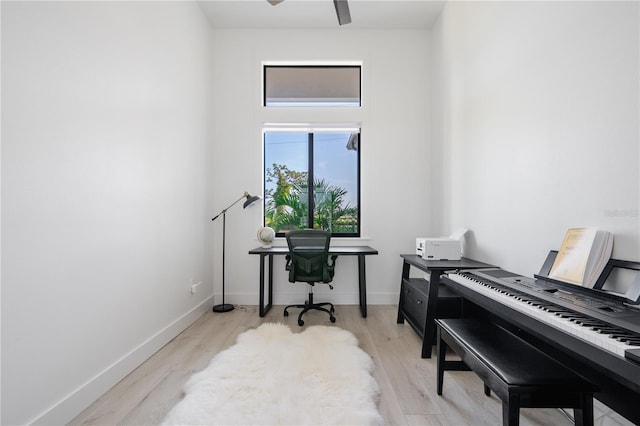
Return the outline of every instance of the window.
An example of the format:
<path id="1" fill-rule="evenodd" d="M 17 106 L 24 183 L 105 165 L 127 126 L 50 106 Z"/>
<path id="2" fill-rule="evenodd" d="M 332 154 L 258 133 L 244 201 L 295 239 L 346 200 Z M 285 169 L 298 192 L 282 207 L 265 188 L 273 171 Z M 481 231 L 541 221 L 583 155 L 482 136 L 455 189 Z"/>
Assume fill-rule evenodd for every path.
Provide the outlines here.
<path id="1" fill-rule="evenodd" d="M 360 125 L 315 125 L 295 124 L 265 125 L 263 129 L 264 165 L 264 187 L 265 201 L 264 224 L 273 228 L 279 237 L 289 230 L 310 228 L 330 231 L 333 236 L 360 236 Z M 263 64 L 263 111 L 269 117 L 276 116 L 280 119 L 291 110 L 285 109 L 278 110 L 270 107 L 303 107 L 291 114 L 313 124 L 317 112 L 326 117 L 327 107 L 361 107 L 361 65 L 343 63 L 318 65 L 300 64 Z M 351 118 L 360 109 L 341 109 Z"/>
<path id="2" fill-rule="evenodd" d="M 321 66 L 301 65 L 297 66 L 271 65 L 265 65 L 263 69 L 264 83 L 263 81 L 264 93 L 263 106 L 353 106 L 357 107 L 361 106 L 361 67 L 356 65 L 326 65 Z"/>
<path id="3" fill-rule="evenodd" d="M 334 129 L 318 129 L 273 128 L 264 130 L 264 181 L 265 209 L 264 224 L 273 228 L 278 236 L 283 236 L 286 230 L 312 228 L 330 231 L 334 236 L 360 236 L 360 138 L 359 129 L 352 128 Z"/>

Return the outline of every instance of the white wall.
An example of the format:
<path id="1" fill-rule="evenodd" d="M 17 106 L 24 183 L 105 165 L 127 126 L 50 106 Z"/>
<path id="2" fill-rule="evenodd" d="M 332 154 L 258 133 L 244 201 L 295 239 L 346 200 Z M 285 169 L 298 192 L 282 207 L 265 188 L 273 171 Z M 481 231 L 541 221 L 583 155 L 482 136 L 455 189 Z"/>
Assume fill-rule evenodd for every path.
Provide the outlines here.
<path id="1" fill-rule="evenodd" d="M 434 229 L 444 231 L 463 225 L 473 230 L 469 255 L 525 275 L 536 274 L 549 250 L 559 248 L 567 228 L 579 226 L 594 226 L 611 231 L 615 236 L 613 258 L 640 261 L 639 90 L 639 2 L 449 2 L 432 32 L 434 74 L 433 135 L 434 199 L 443 202 L 443 209 L 434 212 Z"/>
<path id="2" fill-rule="evenodd" d="M 205 310 L 213 289 L 210 269 L 211 247 L 210 147 L 211 81 L 210 28 L 195 2 L 2 2 L 2 424 L 40 423 L 62 424 L 90 403 Z M 203 281 L 199 294 L 190 295 L 191 280 Z"/>
<path id="3" fill-rule="evenodd" d="M 428 31 L 337 30 L 215 30 L 215 130 L 214 181 L 216 185 L 215 210 L 221 210 L 243 191 L 261 192 L 263 173 L 261 124 L 265 122 L 360 122 L 362 126 L 361 164 L 362 239 L 343 243 L 370 245 L 381 252 L 378 256 L 367 259 L 368 303 L 397 303 L 401 268 L 399 254 L 414 251 L 415 237 L 430 234 L 430 202 L 428 166 L 430 152 Z M 363 65 L 363 108 L 326 111 L 317 108 L 267 110 L 261 107 L 261 62 L 277 60 L 361 61 Z M 258 304 L 258 258 L 247 254 L 248 250 L 259 245 L 254 235 L 261 224 L 261 206 L 243 212 L 240 206 L 227 214 L 227 234 L 226 297 L 231 303 Z M 335 289 L 329 293 L 325 285 L 319 288 L 320 298 L 347 304 L 358 304 L 356 258 L 339 258 L 334 281 Z M 275 261 L 275 303 L 289 303 L 304 300 L 306 288 L 288 283 L 284 270 L 284 258 Z M 220 293 L 220 223 L 215 229 L 217 242 L 214 247 L 216 263 L 215 292 Z"/>

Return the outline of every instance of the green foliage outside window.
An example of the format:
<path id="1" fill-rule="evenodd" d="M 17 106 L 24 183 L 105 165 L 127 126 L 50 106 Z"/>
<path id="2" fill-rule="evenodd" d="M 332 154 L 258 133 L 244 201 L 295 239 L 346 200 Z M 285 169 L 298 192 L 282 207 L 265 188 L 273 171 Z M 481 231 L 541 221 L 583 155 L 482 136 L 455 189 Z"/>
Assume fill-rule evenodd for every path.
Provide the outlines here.
<path id="1" fill-rule="evenodd" d="M 343 188 L 329 184 L 323 179 L 315 179 L 313 183 L 313 227 L 308 224 L 309 208 L 308 172 L 300 172 L 288 169 L 285 165 L 274 164 L 266 171 L 266 182 L 275 183 L 275 189 L 266 190 L 265 197 L 265 226 L 269 226 L 279 233 L 294 229 L 312 228 L 326 230 L 333 233 L 355 233 L 358 229 L 357 209 L 344 202 L 348 192 Z"/>

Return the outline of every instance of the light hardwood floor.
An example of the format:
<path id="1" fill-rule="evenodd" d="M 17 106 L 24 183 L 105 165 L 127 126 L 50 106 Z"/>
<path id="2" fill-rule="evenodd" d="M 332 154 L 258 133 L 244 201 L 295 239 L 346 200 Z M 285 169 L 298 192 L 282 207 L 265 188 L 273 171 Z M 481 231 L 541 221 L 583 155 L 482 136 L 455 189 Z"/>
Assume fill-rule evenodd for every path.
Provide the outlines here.
<path id="1" fill-rule="evenodd" d="M 501 425 L 501 403 L 495 396 L 485 397 L 482 382 L 471 372 L 446 372 L 443 396 L 436 395 L 436 359 L 420 359 L 421 341 L 408 324 L 396 324 L 397 306 L 368 306 L 368 318 L 362 318 L 358 306 L 336 306 L 337 322 L 333 325 L 349 330 L 358 338 L 361 348 L 371 355 L 374 361 L 374 376 L 381 389 L 379 409 L 388 425 Z M 331 325 L 325 313 L 313 312 L 306 314 L 304 328 L 297 325 L 297 310 L 293 310 L 288 318 L 282 316 L 282 307 L 275 305 L 263 319 L 259 317 L 256 306 L 237 306 L 234 311 L 226 313 L 207 313 L 100 398 L 72 421 L 73 425 L 159 424 L 169 410 L 182 396 L 182 386 L 193 373 L 204 368 L 215 354 L 233 345 L 238 335 L 265 322 L 281 322 L 287 324 L 295 333 L 311 325 Z M 558 409 L 522 409 L 520 421 L 522 425 L 572 425 L 571 421 Z M 597 402 L 595 425 L 609 425 L 630 424 Z"/>

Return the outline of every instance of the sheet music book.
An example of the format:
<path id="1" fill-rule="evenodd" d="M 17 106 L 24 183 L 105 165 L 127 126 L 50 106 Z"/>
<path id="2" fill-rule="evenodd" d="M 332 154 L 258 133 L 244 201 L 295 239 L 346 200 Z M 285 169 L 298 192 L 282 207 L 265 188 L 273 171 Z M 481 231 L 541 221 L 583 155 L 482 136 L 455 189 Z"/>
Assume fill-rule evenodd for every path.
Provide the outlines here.
<path id="1" fill-rule="evenodd" d="M 611 255 L 613 244 L 613 237 L 610 232 L 589 227 L 584 228 L 572 228 L 568 230 L 550 272 L 548 277 L 589 288 L 593 288 Z"/>

